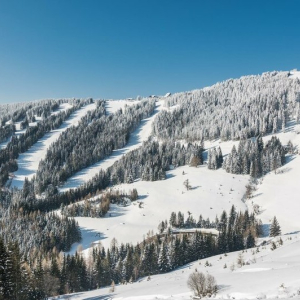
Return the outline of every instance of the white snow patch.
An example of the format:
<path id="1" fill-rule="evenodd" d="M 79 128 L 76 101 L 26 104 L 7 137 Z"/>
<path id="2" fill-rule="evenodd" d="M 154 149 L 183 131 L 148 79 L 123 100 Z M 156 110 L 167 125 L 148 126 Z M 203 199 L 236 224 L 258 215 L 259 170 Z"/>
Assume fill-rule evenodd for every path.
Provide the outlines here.
<path id="1" fill-rule="evenodd" d="M 290 73 L 292 75 L 288 76 L 293 79 L 297 78 L 300 79 L 300 71 L 294 70 L 290 71 Z"/>
<path id="2" fill-rule="evenodd" d="M 135 100 L 108 100 L 104 103 L 106 103 L 106 109 L 107 113 L 112 114 L 116 112 L 120 109 L 124 110 L 126 104 L 128 106 L 136 104 L 141 101 Z"/>

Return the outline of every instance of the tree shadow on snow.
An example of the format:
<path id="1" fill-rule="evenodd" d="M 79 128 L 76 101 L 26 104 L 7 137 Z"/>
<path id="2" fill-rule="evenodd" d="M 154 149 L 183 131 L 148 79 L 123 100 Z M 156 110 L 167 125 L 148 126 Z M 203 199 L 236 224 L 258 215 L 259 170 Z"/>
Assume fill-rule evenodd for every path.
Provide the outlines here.
<path id="1" fill-rule="evenodd" d="M 175 176 L 176 175 L 172 174 L 168 173 L 170 174 L 166 174 L 166 179 L 169 179 L 175 177 Z"/>
<path id="2" fill-rule="evenodd" d="M 190 190 L 195 190 L 199 188 L 201 186 L 194 186 L 196 187 L 191 187 Z"/>
<path id="3" fill-rule="evenodd" d="M 253 198 L 259 197 L 258 196 L 262 195 L 262 193 L 258 193 L 254 195 L 250 198 L 252 199 Z"/>
<path id="4" fill-rule="evenodd" d="M 300 231 L 295 231 L 293 232 L 292 232 L 284 234 L 285 235 L 297 234 L 300 233 Z"/>
<path id="5" fill-rule="evenodd" d="M 230 287 L 230 285 L 218 285 L 217 288 L 218 288 L 218 292 L 220 292 L 228 290 Z"/>
<path id="6" fill-rule="evenodd" d="M 286 161 L 284 165 L 288 164 L 289 163 L 295 159 L 296 158 L 294 154 L 290 154 L 286 156 L 285 159 Z"/>
<path id="7" fill-rule="evenodd" d="M 108 294 L 106 295 L 102 295 L 91 297 L 83 298 L 83 300 L 107 300 L 114 299 L 111 297 L 113 296 Z"/>

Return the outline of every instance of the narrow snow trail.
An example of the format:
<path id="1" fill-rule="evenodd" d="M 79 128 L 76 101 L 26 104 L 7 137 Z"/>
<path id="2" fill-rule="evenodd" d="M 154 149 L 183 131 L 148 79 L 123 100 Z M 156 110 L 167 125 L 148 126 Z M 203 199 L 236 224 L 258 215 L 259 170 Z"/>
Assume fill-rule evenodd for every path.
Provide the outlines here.
<path id="1" fill-rule="evenodd" d="M 158 101 L 160 102 L 156 102 L 156 107 L 153 114 L 149 117 L 141 121 L 141 123 L 135 131 L 131 134 L 128 142 L 126 146 L 120 149 L 114 150 L 112 154 L 108 157 L 91 166 L 80 171 L 70 178 L 67 181 L 60 189 L 60 193 L 66 191 L 70 189 L 73 189 L 86 182 L 97 174 L 98 174 L 101 169 L 106 169 L 112 165 L 125 154 L 135 149 L 140 147 L 144 141 L 146 141 L 151 134 L 152 128 L 152 123 L 157 114 L 163 109 L 163 101 Z M 124 107 L 126 103 L 119 103 L 115 103 L 113 107 L 111 106 L 110 112 L 113 112 L 120 108 L 120 104 Z"/>
<path id="2" fill-rule="evenodd" d="M 46 156 L 47 150 L 51 144 L 55 142 L 63 132 L 72 126 L 77 126 L 81 118 L 86 115 L 87 112 L 96 108 L 96 106 L 94 103 L 85 106 L 74 112 L 61 126 L 61 127 L 48 133 L 36 143 L 26 152 L 20 155 L 18 159 L 18 171 L 14 173 L 14 176 L 12 180 L 11 186 L 14 187 L 22 188 L 24 181 L 26 177 L 30 179 L 33 175 L 34 176 L 38 168 L 39 162 Z"/>
<path id="3" fill-rule="evenodd" d="M 57 110 L 51 113 L 51 115 L 55 115 L 63 111 L 67 111 L 68 109 L 72 107 L 72 105 L 68 103 L 62 103 Z M 16 125 L 16 130 L 15 135 L 18 136 L 26 132 L 26 129 L 24 129 L 20 130 L 20 122 L 18 122 L 14 125 Z M 29 127 L 32 127 L 37 126 L 38 123 L 41 119 L 41 117 L 34 116 L 36 117 L 36 121 L 31 123 L 29 123 Z M 8 139 L 0 144 L 0 149 L 2 149 L 6 148 L 6 147 L 9 142 L 11 138 L 8 138 Z"/>
<path id="4" fill-rule="evenodd" d="M 1 143 L 0 144 L 0 149 L 2 149 L 6 148 L 6 147 L 10 140 L 10 138 L 8 138 L 8 139 Z"/>

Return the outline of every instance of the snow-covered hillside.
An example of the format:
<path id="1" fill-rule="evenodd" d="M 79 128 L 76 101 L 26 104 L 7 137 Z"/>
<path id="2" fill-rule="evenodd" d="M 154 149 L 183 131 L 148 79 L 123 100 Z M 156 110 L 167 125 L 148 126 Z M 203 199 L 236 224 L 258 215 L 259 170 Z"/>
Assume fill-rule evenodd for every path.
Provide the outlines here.
<path id="1" fill-rule="evenodd" d="M 152 123 L 157 114 L 163 109 L 163 101 L 156 102 L 156 108 L 152 116 L 148 118 L 141 121 L 141 123 L 135 131 L 131 134 L 127 145 L 123 148 L 113 151 L 113 154 L 90 167 L 89 167 L 80 171 L 66 181 L 66 182 L 60 189 L 61 192 L 74 188 L 75 188 L 91 179 L 94 176 L 102 169 L 106 169 L 112 165 L 116 161 L 124 155 L 129 152 L 141 146 L 143 142 L 147 140 L 151 134 L 152 127 Z M 130 102 L 126 100 L 117 100 L 115 101 L 109 101 L 107 106 L 109 113 L 115 113 L 118 109 L 126 107 L 124 105 L 130 105 L 136 102 Z"/>
<path id="2" fill-rule="evenodd" d="M 227 174 L 224 170 L 213 171 L 209 170 L 204 166 L 197 168 L 185 166 L 172 170 L 167 173 L 167 179 L 163 181 L 148 182 L 138 181 L 132 184 L 126 184 L 115 186 L 113 190 L 128 191 L 136 187 L 140 198 L 137 202 L 133 202 L 130 206 L 124 207 L 112 205 L 105 218 L 91 218 L 77 217 L 76 220 L 78 221 L 83 233 L 83 239 L 81 243 L 84 250 L 92 246 L 92 242 L 97 244 L 99 240 L 104 247 L 109 247 L 112 239 L 116 238 L 119 243 L 132 243 L 141 242 L 148 232 L 156 233 L 158 231 L 157 227 L 161 221 L 168 220 L 172 212 L 182 211 L 187 216 L 189 211 L 193 213 L 194 218 L 197 219 L 201 213 L 204 218 L 209 218 L 212 220 L 224 210 L 229 211 L 232 205 L 236 206 L 238 210 L 245 210 L 246 206 L 241 200 L 245 191 L 245 187 L 249 180 L 249 176 Z M 189 179 L 192 189 L 186 192 L 183 182 L 187 179 Z M 71 251 L 73 254 L 76 250 L 78 245 L 74 245 Z M 142 203 L 141 208 L 139 203 Z"/>
<path id="3" fill-rule="evenodd" d="M 30 179 L 37 171 L 40 160 L 44 158 L 47 152 L 48 147 L 59 138 L 60 134 L 72 126 L 76 126 L 80 120 L 87 112 L 96 108 L 95 103 L 84 106 L 80 109 L 76 111 L 71 115 L 69 119 L 64 122 L 58 130 L 54 130 L 47 134 L 30 148 L 28 151 L 20 155 L 18 159 L 18 171 L 15 172 L 13 177 L 11 186 L 14 187 L 22 188 L 26 177 Z M 65 104 L 62 109 L 66 109 Z"/>
<path id="4" fill-rule="evenodd" d="M 252 198 L 243 203 L 242 199 L 249 181 L 250 176 L 229 174 L 222 170 L 208 170 L 205 165 L 197 168 L 187 166 L 178 168 L 168 172 L 166 180 L 153 182 L 138 181 L 131 184 L 116 185 L 113 190 L 127 191 L 136 188 L 140 196 L 139 201 L 127 207 L 120 207 L 116 205 L 112 205 L 111 209 L 105 218 L 100 219 L 81 217 L 76 218 L 81 228 L 83 235 L 82 245 L 84 250 L 100 242 L 105 247 L 109 247 L 111 241 L 114 237 L 121 243 L 131 242 L 135 243 L 142 240 L 150 231 L 156 233 L 159 222 L 169 218 L 172 211 L 177 212 L 181 210 L 186 214 L 188 210 L 194 213 L 194 217 L 198 218 L 199 214 L 212 219 L 224 210 L 228 211 L 233 204 L 240 210 L 248 209 L 252 212 L 254 203 L 260 205 L 260 212 L 258 216 L 266 226 L 266 235 L 273 216 L 277 216 L 284 233 L 294 232 L 300 229 L 298 214 L 300 208 L 297 196 L 300 190 L 296 184 L 300 173 L 300 155 L 288 155 L 286 164 L 275 173 L 271 172 L 258 181 L 257 188 Z M 300 144 L 300 126 L 290 123 L 285 132 L 281 132 L 275 135 L 286 145 L 290 140 L 295 146 Z M 237 146 L 239 142 L 222 142 L 218 140 L 206 144 L 207 148 L 220 146 L 225 157 L 233 146 Z M 193 189 L 186 192 L 183 183 L 184 179 L 189 179 Z M 263 138 L 266 143 L 274 135 L 269 135 Z M 71 253 L 75 252 L 78 244 L 74 244 Z M 139 208 L 138 202 L 143 202 L 143 208 Z"/>
<path id="5" fill-rule="evenodd" d="M 66 129 L 78 125 L 81 118 L 91 110 L 98 111 L 97 103 L 89 104 L 74 112 L 58 129 L 46 134 L 27 151 L 17 157 L 18 169 L 12 178 L 11 187 L 22 188 L 26 176 L 30 179 L 37 175 L 23 191 L 2 191 L 13 194 L 15 203 L 21 202 L 17 213 L 41 211 L 45 216 L 62 220 L 61 213 L 67 216 L 76 216 L 72 232 L 60 237 L 58 229 L 48 234 L 49 244 L 57 239 L 61 243 L 50 245 L 48 251 L 64 251 L 72 256 L 77 250 L 95 270 L 96 259 L 89 261 L 92 249 L 103 247 L 107 250 L 116 239 L 119 245 L 128 243 L 134 245 L 158 233 L 158 225 L 163 221 L 169 221 L 172 212 L 190 215 L 197 221 L 200 216 L 213 222 L 224 211 L 229 212 L 233 204 L 238 212 L 248 210 L 262 221 L 264 236 L 257 240 L 257 246 L 267 240 L 259 249 L 249 249 L 242 254 L 246 265 L 237 268 L 237 258 L 242 252 L 215 256 L 201 261 L 197 261 L 166 274 L 151 276 L 151 281 L 144 278 L 133 284 L 117 285 L 114 293 L 109 293 L 109 287 L 60 297 L 62 299 L 117 299 L 121 300 L 192 299 L 186 283 L 189 275 L 196 270 L 212 274 L 220 287 L 216 299 L 255 299 L 300 298 L 300 226 L 299 217 L 300 205 L 298 200 L 300 168 L 300 107 L 298 100 L 299 71 L 266 73 L 261 76 L 248 76 L 235 80 L 229 80 L 204 89 L 152 100 L 152 107 L 148 114 L 141 114 L 132 130 L 119 120 L 122 114 L 117 110 L 136 104 L 138 100 L 107 100 L 102 102 L 103 112 L 94 116 L 101 121 L 102 116 L 108 120 L 115 118 L 114 123 L 106 123 L 101 127 L 96 127 L 93 120 L 64 133 Z M 275 215 L 282 229 L 283 246 L 279 245 L 279 237 L 273 238 L 278 248 L 272 252 L 268 228 Z M 272 145 L 265 145 L 274 136 L 279 137 L 281 163 L 273 168 L 276 155 Z M 240 169 L 227 168 L 228 164 L 219 163 L 219 158 L 232 157 L 233 145 L 237 149 L 235 159 Z M 129 193 L 134 189 L 138 192 L 139 199 L 116 204 L 120 199 L 114 196 Z M 251 247 L 244 243 L 245 233 L 253 238 L 259 233 L 258 226 L 240 234 L 240 249 Z M 110 207 L 87 203 L 111 192 L 106 203 L 112 203 Z M 106 137 L 118 136 L 114 130 L 105 132 L 105 128 L 117 128 L 122 134 L 119 143 L 109 141 Z M 107 281 L 95 276 L 88 287 L 93 288 L 106 285 Z M 270 168 L 253 175 L 250 170 L 255 159 L 261 170 L 267 163 Z M 221 148 L 215 167 L 211 168 L 212 151 L 216 146 Z M 79 288 L 69 287 L 67 283 L 59 293 L 87 289 L 86 285 Z M 249 148 L 239 148 L 239 139 L 249 138 Z M 120 256 L 118 270 L 123 277 L 122 268 L 126 258 Z M 70 104 L 63 103 L 55 113 L 68 109 Z M 16 122 L 16 135 L 22 134 L 21 123 Z M 223 247 L 209 254 L 222 253 L 230 248 Z M 129 110 L 127 119 L 132 121 L 135 109 Z M 40 119 L 31 119 L 29 126 L 36 126 Z M 246 187 L 250 184 L 251 194 L 246 197 Z M 44 169 L 37 171 L 42 158 Z M 99 218 L 79 217 L 80 215 L 93 215 Z M 215 231 L 223 225 L 219 218 Z M 158 258 L 160 243 L 158 239 L 156 251 Z M 141 258 L 134 267 L 141 268 Z M 189 166 L 194 159 L 198 160 L 195 166 Z M 43 264 L 49 268 L 52 262 L 48 261 Z M 4 148 L 7 141 L 3 140 L 0 148 Z M 99 144 L 105 148 L 100 155 Z M 96 139 L 98 133 L 102 133 L 103 138 Z M 186 154 L 185 149 L 197 149 Z M 249 162 L 248 171 L 242 167 Z M 92 129 L 85 136 L 85 128 Z M 57 141 L 64 141 L 58 145 L 52 144 Z M 190 189 L 183 183 L 188 180 Z M 61 255 L 57 261 L 62 266 Z M 133 149 L 136 155 L 128 155 Z M 203 266 L 207 260 L 211 266 Z M 109 266 L 111 272 L 115 267 Z M 113 276 L 107 275 L 110 281 Z"/>
<path id="6" fill-rule="evenodd" d="M 196 270 L 199 272 L 208 273 L 214 276 L 217 282 L 219 289 L 218 294 L 212 298 L 223 299 L 285 299 L 289 298 L 300 299 L 300 233 L 282 236 L 283 246 L 278 245 L 279 237 L 272 239 L 279 248 L 271 250 L 272 245 L 270 240 L 266 245 L 244 251 L 230 253 L 226 256 L 220 255 L 197 261 L 177 269 L 172 272 L 159 275 L 151 276 L 151 281 L 144 278 L 133 284 L 121 285 L 117 285 L 114 293 L 110 293 L 110 287 L 108 287 L 88 292 L 80 293 L 57 297 L 56 299 L 83 299 L 87 300 L 94 299 L 135 300 L 158 300 L 167 299 L 186 300 L 191 299 L 192 294 L 187 285 L 188 276 Z M 242 268 L 237 264 L 238 257 L 241 253 L 245 264 Z M 206 267 L 206 261 L 212 265 Z"/>

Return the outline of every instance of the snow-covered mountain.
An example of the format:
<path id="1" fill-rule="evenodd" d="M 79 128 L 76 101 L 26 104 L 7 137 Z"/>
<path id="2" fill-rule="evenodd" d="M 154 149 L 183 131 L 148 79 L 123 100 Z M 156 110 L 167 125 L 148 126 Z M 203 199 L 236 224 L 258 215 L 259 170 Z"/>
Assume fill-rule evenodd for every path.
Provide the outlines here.
<path id="1" fill-rule="evenodd" d="M 67 294 L 60 299 L 190 299 L 192 294 L 187 285 L 188 276 L 195 270 L 213 275 L 220 289 L 214 297 L 224 299 L 300 298 L 299 212 L 298 187 L 297 181 L 300 174 L 300 157 L 298 153 L 300 142 L 300 110 L 299 106 L 300 80 L 299 71 L 285 72 L 270 72 L 257 76 L 246 76 L 239 79 L 232 79 L 200 90 L 141 99 L 111 100 L 76 99 L 47 100 L 35 103 L 1 107 L 0 129 L 1 223 L 0 231 L 4 245 L 12 241 L 18 241 L 21 255 L 27 258 L 21 267 L 29 271 L 31 280 L 23 290 L 43 291 L 47 295 Z M 169 273 L 148 276 L 142 263 L 148 243 L 154 240 L 156 260 L 160 259 L 162 245 L 166 244 L 170 261 L 172 238 L 167 243 L 171 214 L 181 212 L 186 217 L 181 228 L 202 231 L 205 236 L 209 232 L 218 232 L 212 237 L 219 246 L 219 237 L 224 231 L 221 214 L 232 212 L 232 205 L 236 211 L 234 224 L 238 223 L 239 212 L 249 211 L 250 220 L 243 233 L 244 243 L 248 234 L 255 238 L 257 246 L 235 252 L 224 254 L 221 250 L 189 264 L 172 265 Z M 140 262 L 135 261 L 134 268 L 125 267 L 132 246 L 141 246 Z M 281 227 L 281 246 L 279 236 L 272 239 L 268 237 L 271 223 L 275 215 Z M 103 262 L 111 260 L 110 273 L 105 275 L 100 272 Z M 52 281 L 47 288 L 36 278 L 40 272 L 43 282 Z M 237 260 L 242 254 L 245 265 L 238 267 Z M 115 292 L 110 292 L 112 278 L 115 282 Z M 128 278 L 135 278 L 137 282 L 128 284 Z M 97 287 L 103 287 L 86 293 L 82 291 Z M 247 226 L 257 224 L 259 230 Z M 109 248 L 111 256 L 117 258 L 107 258 Z M 72 263 L 80 266 L 72 270 Z M 154 273 L 163 273 L 157 269 Z"/>

